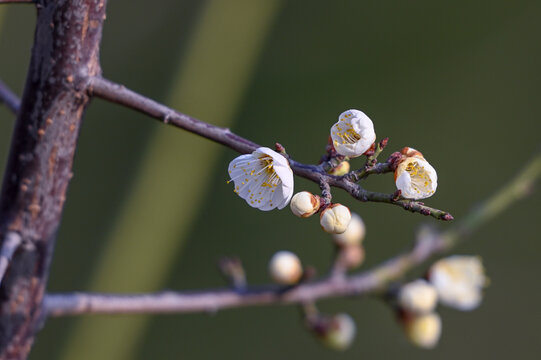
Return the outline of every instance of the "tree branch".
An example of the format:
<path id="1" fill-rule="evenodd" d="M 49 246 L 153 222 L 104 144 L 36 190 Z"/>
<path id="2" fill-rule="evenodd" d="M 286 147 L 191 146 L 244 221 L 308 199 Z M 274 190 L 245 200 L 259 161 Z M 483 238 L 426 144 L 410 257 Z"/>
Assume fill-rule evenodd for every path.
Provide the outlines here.
<path id="1" fill-rule="evenodd" d="M 16 115 L 20 107 L 20 100 L 1 79 L 0 82 L 0 102 L 2 102 Z"/>
<path id="2" fill-rule="evenodd" d="M 164 123 L 178 127 L 206 138 L 228 147 L 241 153 L 250 153 L 257 149 L 260 145 L 233 133 L 229 129 L 216 126 L 178 112 L 166 106 L 115 83 L 100 77 L 95 77 L 90 80 L 88 89 L 89 94 L 133 109 L 159 120 Z M 349 174 L 342 176 L 334 176 L 327 173 L 322 165 L 309 165 L 301 163 L 289 158 L 289 162 L 293 171 L 297 175 L 313 181 L 319 185 L 323 182 L 346 191 L 355 198 L 363 202 L 380 202 L 392 204 L 412 212 L 432 216 L 438 219 L 447 221 L 453 219 L 452 215 L 447 212 L 429 207 L 420 202 L 402 199 L 397 201 L 394 194 L 386 194 L 368 191 L 352 181 Z M 390 171 L 388 165 L 374 166 L 369 173 L 380 173 Z"/>
<path id="3" fill-rule="evenodd" d="M 0 4 L 18 3 L 33 3 L 36 1 L 32 0 L 0 0 Z"/>
<path id="4" fill-rule="evenodd" d="M 300 285 L 287 291 L 274 285 L 237 291 L 229 289 L 222 289 L 187 292 L 166 292 L 150 294 L 108 294 L 90 293 L 50 294 L 45 297 L 44 304 L 47 314 L 51 316 L 62 316 L 84 314 L 155 313 L 180 313 L 213 312 L 229 308 L 275 304 L 306 303 L 326 298 L 367 294 L 382 291 L 392 282 L 404 276 L 407 271 L 425 262 L 433 256 L 447 251 L 469 235 L 478 227 L 493 218 L 514 202 L 528 195 L 533 185 L 541 175 L 541 154 L 538 154 L 517 177 L 489 199 L 481 206 L 471 211 L 461 223 L 442 233 L 432 231 L 419 236 L 412 250 L 399 255 L 370 270 L 347 277 L 330 276 L 315 282 Z"/>
<path id="5" fill-rule="evenodd" d="M 58 228 L 60 223 L 67 190 L 72 175 L 72 166 L 80 126 L 85 109 L 90 100 L 86 92 L 87 78 L 101 73 L 98 56 L 105 10 L 106 0 L 40 0 L 37 15 L 34 43 L 22 99 L 13 131 L 8 160 L 4 175 L 0 197 L 0 234 L 1 248 L 8 249 L 5 265 L 6 269 L 0 287 L 0 359 L 26 359 L 36 333 L 41 327 L 44 319 L 42 305 Z M 10 245 L 13 233 L 19 234 L 22 245 L 14 252 Z"/>

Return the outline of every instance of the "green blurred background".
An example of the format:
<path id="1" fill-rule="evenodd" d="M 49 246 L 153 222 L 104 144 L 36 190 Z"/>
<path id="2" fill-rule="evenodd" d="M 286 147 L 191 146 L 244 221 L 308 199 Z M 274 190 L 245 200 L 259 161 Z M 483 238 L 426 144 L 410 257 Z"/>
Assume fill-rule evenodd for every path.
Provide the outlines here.
<path id="1" fill-rule="evenodd" d="M 236 132 L 268 147 L 279 140 L 296 160 L 315 163 L 323 151 L 329 130 L 340 112 L 353 107 L 365 111 L 374 121 L 378 138 L 390 136 L 390 145 L 382 158 L 406 145 L 420 149 L 439 172 L 439 189 L 427 204 L 451 211 L 458 219 L 511 178 L 540 145 L 541 1 L 445 2 L 423 1 L 352 1 L 348 2 L 259 0 L 155 1 L 110 1 L 102 48 L 103 75 L 208 122 L 230 127 Z M 267 262 L 275 251 L 286 249 L 296 252 L 304 262 L 325 273 L 333 253 L 330 238 L 320 231 L 317 219 L 299 220 L 287 210 L 265 213 L 249 208 L 226 183 L 228 162 L 238 154 L 130 111 L 95 99 L 85 117 L 49 285 L 49 291 L 105 291 L 130 292 L 217 287 L 224 285 L 215 265 L 221 255 L 238 255 L 244 262 L 250 283 L 268 283 Z M 323 312 L 349 312 L 356 320 L 359 334 L 352 349 L 338 354 L 321 347 L 304 329 L 294 305 L 230 310 L 215 314 L 146 316 L 90 316 L 49 320 L 37 340 L 30 359 L 287 359 L 433 358 L 444 359 L 537 359 L 541 350 L 540 226 L 538 205 L 541 195 L 537 192 L 479 231 L 455 252 L 482 255 L 492 282 L 483 305 L 469 314 L 441 308 L 444 327 L 440 345 L 433 351 L 418 350 L 407 342 L 389 309 L 375 298 L 335 299 L 318 303 Z M 418 225 L 437 222 L 387 205 L 356 203 L 337 190 L 334 197 L 362 215 L 368 227 L 366 269 L 410 245 Z M 0 6 L 0 77 L 21 94 L 32 43 L 35 13 L 30 5 Z M 0 169 L 4 168 L 14 116 L 0 105 Z M 371 178 L 365 185 L 370 189 L 389 192 L 395 190 L 391 175 Z M 295 190 L 317 191 L 317 185 L 297 178 Z M 453 225 L 437 223 L 442 229 Z"/>

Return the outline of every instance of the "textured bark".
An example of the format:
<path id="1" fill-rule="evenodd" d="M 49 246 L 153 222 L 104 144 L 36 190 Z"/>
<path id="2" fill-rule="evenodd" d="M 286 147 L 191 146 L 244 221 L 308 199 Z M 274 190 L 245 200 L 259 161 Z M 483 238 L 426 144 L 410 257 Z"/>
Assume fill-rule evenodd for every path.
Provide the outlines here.
<path id="1" fill-rule="evenodd" d="M 86 95 L 87 79 L 100 73 L 99 58 L 99 45 L 101 38 L 102 24 L 105 17 L 105 0 L 44 0 L 37 3 L 37 19 L 34 43 L 24 93 L 14 129 L 8 162 L 3 181 L 0 202 L 0 237 L 4 242 L 8 234 L 17 233 L 21 237 L 22 245 L 14 254 L 0 288 L 0 359 L 23 359 L 27 357 L 35 335 L 43 320 L 42 302 L 57 230 L 60 222 L 67 188 L 72 175 L 72 163 L 83 113 L 90 98 Z"/>

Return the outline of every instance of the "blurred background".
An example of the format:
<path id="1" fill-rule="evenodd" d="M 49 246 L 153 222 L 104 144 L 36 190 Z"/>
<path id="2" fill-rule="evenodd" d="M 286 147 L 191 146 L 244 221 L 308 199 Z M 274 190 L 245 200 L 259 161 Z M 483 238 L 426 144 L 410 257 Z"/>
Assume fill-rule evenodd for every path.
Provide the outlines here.
<path id="1" fill-rule="evenodd" d="M 452 212 L 457 220 L 512 178 L 540 146 L 541 2 L 537 1 L 352 1 L 348 2 L 259 0 L 155 1 L 115 1 L 109 3 L 102 48 L 103 75 L 207 122 L 228 127 L 266 147 L 280 141 L 297 161 L 316 163 L 323 151 L 330 128 L 341 112 L 352 107 L 363 110 L 373 119 L 378 138 L 390 137 L 390 143 L 382 158 L 408 144 L 422 151 L 439 173 L 439 189 L 426 204 Z M 221 255 L 237 255 L 243 260 L 250 284 L 268 283 L 267 264 L 274 252 L 285 249 L 296 252 L 304 262 L 325 273 L 331 261 L 331 238 L 321 231 L 316 217 L 300 221 L 287 210 L 265 213 L 252 209 L 233 193 L 226 169 L 235 152 L 165 125 L 137 113 L 96 99 L 87 109 L 49 283 L 49 291 L 145 292 L 166 289 L 182 290 L 225 286 L 215 264 Z M 374 298 L 325 300 L 317 304 L 324 313 L 347 312 L 358 322 L 356 343 L 347 352 L 335 353 L 322 347 L 305 330 L 295 305 L 228 310 L 213 314 L 145 316 L 90 316 L 49 320 L 37 339 L 30 359 L 274 359 L 436 358 L 441 359 L 537 359 L 541 350 L 540 224 L 538 207 L 541 195 L 539 191 L 472 235 L 472 239 L 456 248 L 456 254 L 481 254 L 492 282 L 482 306 L 469 314 L 442 308 L 443 332 L 439 346 L 430 352 L 410 346 L 388 306 Z M 383 204 L 357 203 L 336 189 L 335 198 L 363 216 L 367 227 L 365 270 L 409 246 L 419 225 L 429 222 L 443 229 L 452 226 Z M 32 47 L 35 12 L 31 5 L 0 6 L 0 77 L 20 95 Z M 0 105 L 0 169 L 4 168 L 14 116 Z M 367 189 L 394 192 L 392 175 L 372 177 L 366 183 Z M 319 191 L 315 184 L 296 178 L 295 190 Z"/>

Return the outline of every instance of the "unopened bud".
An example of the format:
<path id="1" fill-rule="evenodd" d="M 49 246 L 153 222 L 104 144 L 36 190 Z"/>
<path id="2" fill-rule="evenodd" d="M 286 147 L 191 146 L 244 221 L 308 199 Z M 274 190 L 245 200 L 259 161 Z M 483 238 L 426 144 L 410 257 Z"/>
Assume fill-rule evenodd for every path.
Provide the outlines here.
<path id="1" fill-rule="evenodd" d="M 350 163 L 347 161 L 343 161 L 335 167 L 328 171 L 329 174 L 337 176 L 342 176 L 350 172 Z"/>
<path id="2" fill-rule="evenodd" d="M 366 228 L 364 223 L 361 217 L 355 213 L 351 213 L 351 219 L 347 228 L 346 231 L 340 234 L 332 234 L 335 243 L 339 246 L 357 245 L 361 244 L 365 236 L 366 232 Z"/>
<path id="3" fill-rule="evenodd" d="M 436 346 L 440 338 L 442 325 L 440 316 L 435 313 L 429 313 L 429 314 L 414 316 L 406 319 L 404 324 L 407 337 L 416 346 L 428 349 L 433 348 Z"/>
<path id="4" fill-rule="evenodd" d="M 324 345 L 332 349 L 342 351 L 350 347 L 356 335 L 356 325 L 353 319 L 348 314 L 342 313 L 326 318 L 320 319 L 314 324 L 312 329 Z"/>
<path id="5" fill-rule="evenodd" d="M 276 283 L 283 285 L 292 285 L 298 283 L 302 276 L 303 272 L 302 266 L 300 260 L 294 253 L 287 251 L 279 251 L 273 255 L 269 264 L 269 271 L 272 278 Z"/>
<path id="6" fill-rule="evenodd" d="M 291 200 L 290 207 L 293 214 L 299 217 L 305 218 L 311 216 L 319 210 L 320 204 L 320 197 L 311 193 L 306 191 L 302 191 L 294 195 Z"/>
<path id="7" fill-rule="evenodd" d="M 359 245 L 349 245 L 341 249 L 344 263 L 349 271 L 350 270 L 354 269 L 360 266 L 364 262 L 365 256 L 365 251 L 363 247 Z"/>
<path id="8" fill-rule="evenodd" d="M 326 208 L 321 214 L 320 219 L 320 223 L 323 230 L 329 233 L 336 234 L 340 234 L 346 231 L 347 228 L 351 219 L 351 215 L 350 211 L 347 207 L 337 203 L 338 204 L 333 204 Z"/>
<path id="9" fill-rule="evenodd" d="M 400 290 L 398 296 L 398 306 L 405 311 L 417 315 L 431 313 L 437 305 L 438 296 L 435 287 L 423 279 L 418 279 L 418 280 L 405 284 Z"/>

